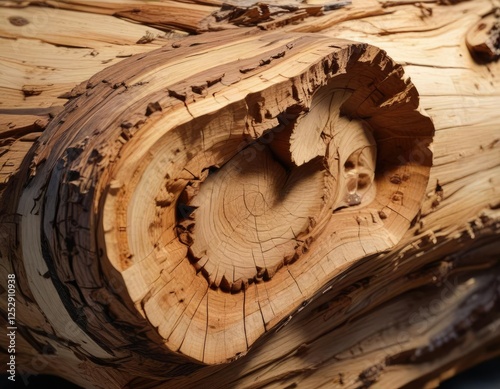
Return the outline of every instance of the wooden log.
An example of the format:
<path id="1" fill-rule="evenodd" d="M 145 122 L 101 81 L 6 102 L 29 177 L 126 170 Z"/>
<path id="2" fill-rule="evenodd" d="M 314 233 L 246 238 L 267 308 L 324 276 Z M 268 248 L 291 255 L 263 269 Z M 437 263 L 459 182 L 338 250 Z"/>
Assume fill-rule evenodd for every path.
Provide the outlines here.
<path id="1" fill-rule="evenodd" d="M 387 2 L 377 10 L 396 9 L 390 30 L 384 16 L 343 24 L 319 34 L 241 30 L 177 39 L 175 44 L 127 59 L 100 72 L 65 96 L 69 101 L 46 127 L 30 125 L 48 111 L 17 111 L 11 129 L 3 132 L 13 138 L 4 155 L 19 162 L 5 175 L 2 197 L 2 277 L 16 273 L 18 368 L 35 374 L 41 371 L 57 374 L 87 387 L 190 387 L 208 384 L 217 388 L 290 386 L 395 387 L 437 382 L 451 373 L 497 353 L 498 302 L 499 160 L 497 136 L 499 87 L 495 72 L 499 64 L 477 65 L 470 58 L 465 45 L 466 33 L 492 6 L 487 2 L 457 4 L 453 10 L 468 16 L 466 24 L 445 6 L 430 5 L 424 8 Z M 413 30 L 449 29 L 456 35 L 445 48 L 437 37 L 415 44 Z M 31 150 L 13 149 L 26 135 L 31 143 L 44 131 Z M 404 65 L 415 85 L 403 76 L 402 68 L 376 46 L 384 48 Z M 437 68 L 440 60 L 454 51 L 453 62 Z M 334 18 L 328 14 L 317 25 L 329 26 Z M 288 29 L 308 29 L 308 21 Z M 350 37 L 373 45 L 342 40 Z M 386 38 L 397 32 L 398 41 Z"/>

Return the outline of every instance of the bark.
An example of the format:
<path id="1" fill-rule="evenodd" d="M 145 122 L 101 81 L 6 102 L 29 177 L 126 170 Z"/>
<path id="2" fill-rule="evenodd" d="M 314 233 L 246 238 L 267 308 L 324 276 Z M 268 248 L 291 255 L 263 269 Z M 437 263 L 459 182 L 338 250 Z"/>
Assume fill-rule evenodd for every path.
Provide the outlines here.
<path id="1" fill-rule="evenodd" d="M 495 2 L 481 1 L 445 5 L 440 2 L 375 2 L 335 6 L 266 4 L 222 7 L 217 3 L 139 3 L 94 2 L 55 2 L 54 20 L 69 22 L 90 11 L 126 33 L 116 38 L 89 20 L 85 22 L 94 34 L 82 36 L 80 28 L 56 33 L 48 26 L 36 25 L 36 35 L 15 30 L 53 12 L 37 7 L 0 9 L 11 25 L 2 29 L 3 45 L 14 44 L 41 54 L 29 64 L 29 52 L 14 50 L 4 55 L 4 75 L 0 88 L 8 92 L 2 100 L 1 236 L 2 280 L 16 274 L 16 360 L 19 373 L 54 373 L 86 387 L 314 387 L 431 387 L 460 370 L 498 354 L 500 276 L 498 268 L 500 215 L 498 134 L 500 89 L 497 56 Z M 167 18 L 178 7 L 194 10 L 175 26 Z M 224 30 L 188 37 L 180 30 L 166 34 L 156 27 L 192 31 Z M 56 55 L 71 64 L 75 58 L 86 60 L 64 73 Z M 28 85 L 20 75 L 45 67 Z M 111 14 L 146 23 L 149 32 Z M 7 319 L 7 282 L 1 307 Z"/>

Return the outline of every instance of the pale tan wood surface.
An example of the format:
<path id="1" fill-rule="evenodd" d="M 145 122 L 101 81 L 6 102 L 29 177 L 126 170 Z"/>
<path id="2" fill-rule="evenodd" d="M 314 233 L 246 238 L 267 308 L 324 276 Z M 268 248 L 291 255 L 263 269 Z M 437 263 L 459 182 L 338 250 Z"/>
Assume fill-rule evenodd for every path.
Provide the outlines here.
<path id="1" fill-rule="evenodd" d="M 209 331 L 202 347 L 207 353 L 205 362 L 215 362 L 221 354 L 241 357 L 225 365 L 202 367 L 170 355 L 167 363 L 152 359 L 139 368 L 131 355 L 164 355 L 165 350 L 144 348 L 111 356 L 108 350 L 100 350 L 87 335 L 101 330 L 98 344 L 115 344 L 120 351 L 140 341 L 144 344 L 162 344 L 163 327 L 148 332 L 146 338 L 127 339 L 99 319 L 82 331 L 78 325 L 68 333 L 69 317 L 63 317 L 67 308 L 44 295 L 58 296 L 43 262 L 11 262 L 31 284 L 23 288 L 21 320 L 85 346 L 69 354 L 63 342 L 48 341 L 42 332 L 30 332 L 29 342 L 22 346 L 26 365 L 33 365 L 32 345 L 48 343 L 58 351 L 46 360 L 65 362 L 44 367 L 44 371 L 57 373 L 86 386 L 122 386 L 131 379 L 134 387 L 155 387 L 162 374 L 166 377 L 162 387 L 191 387 L 202 384 L 217 387 L 332 387 L 392 387 L 436 385 L 440 379 L 498 353 L 498 257 L 500 152 L 499 147 L 500 106 L 499 63 L 478 64 L 470 57 L 465 40 L 468 31 L 499 4 L 494 1 L 461 2 L 455 5 L 444 5 L 439 2 L 369 2 L 356 2 L 350 7 L 284 27 L 296 31 L 318 31 L 327 36 L 365 42 L 387 51 L 404 69 L 420 94 L 420 105 L 431 118 L 436 130 L 432 144 L 433 162 L 420 213 L 396 247 L 387 253 L 366 255 L 366 243 L 358 255 L 353 246 L 346 253 L 362 260 L 337 268 L 338 273 L 312 267 L 300 259 L 288 268 L 296 281 L 277 284 L 291 288 L 282 297 L 272 285 L 279 277 L 245 290 L 243 304 L 239 298 L 242 294 L 229 294 L 229 301 L 220 291 L 205 298 L 198 294 L 201 310 L 224 306 L 224 320 L 237 322 L 242 309 L 246 317 L 245 326 L 226 332 Z M 6 51 L 9 63 L 1 80 L 9 98 L 2 99 L 3 146 L 2 181 L 6 183 L 15 176 L 29 148 L 63 104 L 56 97 L 122 57 L 165 45 L 184 48 L 179 33 L 144 44 L 133 44 L 149 31 L 162 34 L 158 29 L 128 24 L 125 36 L 103 34 L 98 28 L 83 48 L 54 47 L 55 42 L 66 44 L 83 37 L 49 29 L 38 42 L 33 36 L 13 42 L 23 48 L 17 56 Z M 143 251 L 140 272 L 124 271 L 126 289 L 114 290 L 135 299 L 144 294 L 144 285 L 154 285 L 152 291 L 161 290 L 161 282 L 172 283 L 170 270 L 162 272 L 147 253 L 147 241 L 133 247 L 134 254 Z M 150 323 L 165 323 L 161 304 L 119 306 L 103 287 L 84 297 L 97 302 L 113 320 L 134 322 L 138 326 L 148 325 L 135 315 L 144 311 Z M 170 345 L 181 342 L 181 351 L 199 360 L 205 359 L 196 336 L 169 338 Z M 33 213 L 28 201 L 25 208 L 3 214 L 2 236 L 11 241 L 19 210 L 26 215 Z M 54 69 L 23 80 L 36 67 L 23 64 L 36 46 L 39 53 L 32 62 L 46 59 L 46 66 Z M 260 55 L 261 45 L 249 37 L 245 43 L 224 55 Z M 180 323 L 189 334 L 206 334 L 207 316 Z M 146 205 L 131 212 L 133 222 L 139 221 L 138 230 L 149 230 Z M 291 303 L 296 309 L 286 308 L 280 315 L 258 302 L 264 289 L 272 306 Z M 90 360 L 77 364 L 74 355 L 97 355 L 112 366 L 96 368 Z M 132 81 L 173 84 L 176 79 L 165 80 L 151 71 Z M 196 71 L 196 60 L 188 67 L 181 61 L 175 74 L 179 80 Z M 190 113 L 179 111 L 179 115 L 202 115 L 210 105 L 197 104 Z M 63 258 L 58 265 L 59 278 L 73 277 Z M 245 93 L 237 86 L 219 97 L 232 100 Z M 96 275 L 81 268 L 81 284 L 94 282 Z M 38 221 L 35 211 L 23 231 L 30 236 Z M 113 183 L 109 190 L 119 191 L 124 182 L 134 185 L 134 179 L 124 178 Z M 130 254 L 118 239 L 114 247 L 117 257 Z M 12 45 L 11 26 L 2 30 L 5 45 Z M 312 144 L 303 150 L 321 156 L 321 148 Z M 245 332 L 247 336 L 241 345 L 226 346 Z M 36 256 L 37 242 L 29 238 L 30 256 Z M 58 10 L 61 21 L 70 19 L 71 11 Z M 255 93 L 261 85 L 251 82 L 244 88 Z M 300 275 L 303 280 L 300 293 L 292 292 Z M 170 199 L 168 191 L 156 199 L 165 205 Z M 207 288 L 206 274 L 200 274 L 199 287 Z M 76 288 L 70 288 L 71 299 L 80 300 Z M 36 161 L 50 160 L 51 148 Z M 276 76 L 271 72 L 258 82 L 267 82 Z M 183 88 L 172 89 L 172 96 L 183 95 Z M 184 295 L 174 296 L 167 304 L 176 304 Z M 107 15 L 110 24 L 117 23 L 127 23 Z M 276 72 L 287 78 L 294 72 L 280 70 Z M 24 193 L 25 199 L 37 197 L 35 191 Z M 176 234 L 159 237 L 168 243 Z M 184 364 L 184 370 L 171 370 L 172 366 Z M 41 93 L 25 86 L 40 85 Z M 306 144 L 312 138 L 304 137 L 297 145 Z M 2 259 L 11 252 L 2 246 Z M 85 59 L 71 70 L 61 70 Z M 147 148 L 147 136 L 138 143 Z M 108 226 L 121 221 L 110 217 Z M 79 61 L 62 61 L 72 55 Z M 248 355 L 243 356 L 247 347 L 254 344 Z M 49 83 L 41 79 L 52 73 Z M 207 166 L 217 164 L 217 160 L 209 160 Z M 362 236 L 362 243 L 374 237 Z M 241 69 L 252 72 L 252 65 Z M 301 300 L 309 304 L 300 309 Z M 406 232 L 407 226 L 394 229 Z M 257 134 L 264 128 L 253 127 Z M 9 191 L 9 197 L 21 192 Z M 189 377 L 172 377 L 189 373 Z M 176 249 L 184 250 L 182 242 Z"/>

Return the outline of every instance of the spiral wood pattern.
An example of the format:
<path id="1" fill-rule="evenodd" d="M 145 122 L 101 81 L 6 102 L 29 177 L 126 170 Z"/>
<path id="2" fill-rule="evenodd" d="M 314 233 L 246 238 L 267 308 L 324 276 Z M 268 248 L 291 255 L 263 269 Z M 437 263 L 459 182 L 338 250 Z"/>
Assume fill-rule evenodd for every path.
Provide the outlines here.
<path id="1" fill-rule="evenodd" d="M 178 45 L 135 56 L 101 72 L 73 92 L 77 96 L 45 131 L 35 156 L 29 191 L 25 191 L 18 208 L 27 219 L 23 229 L 42 228 L 43 252 L 34 253 L 52 264 L 54 277 L 76 283 L 86 291 L 82 294 L 67 288 L 68 303 L 90 310 L 102 323 L 102 331 L 94 333 L 100 345 L 109 342 L 108 335 L 118 328 L 125 338 L 129 328 L 148 328 L 144 333 L 144 350 L 170 354 L 174 360 L 180 353 L 206 363 L 221 363 L 242 354 L 264 333 L 313 296 L 324 283 L 361 258 L 389 249 L 401 238 L 420 209 L 432 160 L 429 148 L 434 130 L 430 119 L 418 109 L 418 94 L 399 67 L 382 51 L 369 45 L 305 34 L 261 33 L 251 30 L 188 38 Z M 30 225 L 32 200 L 49 189 L 57 198 L 39 204 L 43 227 Z M 102 304 L 113 308 L 114 321 L 110 322 Z M 99 279 L 100 271 L 115 283 L 111 286 Z"/>

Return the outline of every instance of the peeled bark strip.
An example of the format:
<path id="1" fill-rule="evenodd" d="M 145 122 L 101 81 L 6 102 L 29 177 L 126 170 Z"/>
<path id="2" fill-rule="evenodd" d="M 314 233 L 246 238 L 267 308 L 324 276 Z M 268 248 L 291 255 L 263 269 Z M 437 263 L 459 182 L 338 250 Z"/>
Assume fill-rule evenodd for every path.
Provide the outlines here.
<path id="1" fill-rule="evenodd" d="M 16 9 L 32 5 L 102 15 L 113 15 L 119 18 L 157 27 L 163 30 L 169 31 L 173 30 L 194 33 L 232 29 L 236 26 L 258 26 L 265 30 L 274 29 L 302 21 L 307 18 L 321 16 L 353 4 L 351 0 L 345 1 L 314 0 L 310 1 L 294 0 L 271 0 L 263 2 L 246 1 L 200 0 L 190 0 L 176 1 L 172 0 L 152 1 L 128 0 L 119 2 L 111 0 L 94 0 L 83 2 L 76 0 L 31 0 L 20 2 L 6 0 L 4 6 Z M 26 19 L 16 16 L 11 19 L 11 23 L 20 26 L 26 24 Z M 366 8 L 365 3 L 358 8 Z"/>
<path id="2" fill-rule="evenodd" d="M 114 15 L 120 18 L 127 19 L 137 22 L 146 24 L 159 26 L 163 29 L 179 29 L 184 31 L 197 32 L 203 29 L 201 21 L 217 9 L 220 2 L 216 0 L 212 1 L 173 1 L 169 0 L 159 1 L 154 1 L 127 0 L 118 2 L 110 0 L 93 0 L 84 2 L 72 0 L 45 0 L 37 1 L 24 1 L 20 3 L 17 1 L 7 1 L 5 5 L 14 8 L 25 7 L 31 4 L 66 10 L 78 11 L 83 13 L 103 15 Z"/>

